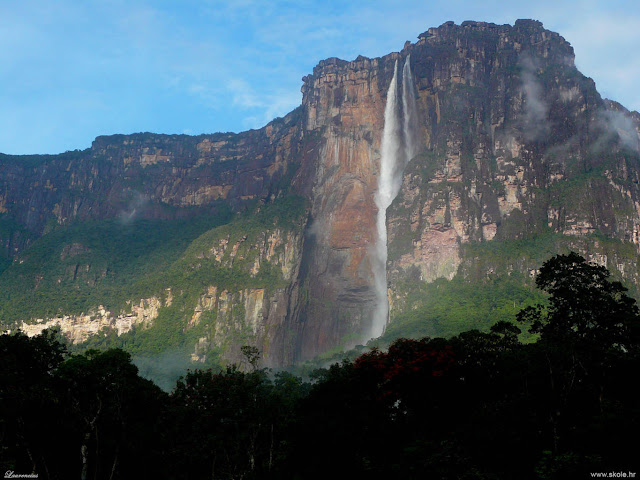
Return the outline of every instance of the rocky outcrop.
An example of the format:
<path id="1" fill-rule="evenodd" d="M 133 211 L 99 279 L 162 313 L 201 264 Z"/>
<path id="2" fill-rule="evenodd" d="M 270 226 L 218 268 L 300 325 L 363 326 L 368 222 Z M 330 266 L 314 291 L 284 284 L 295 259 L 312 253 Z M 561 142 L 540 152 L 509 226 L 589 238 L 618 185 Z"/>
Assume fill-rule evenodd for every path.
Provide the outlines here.
<path id="1" fill-rule="evenodd" d="M 311 356 L 340 343 L 347 345 L 365 340 L 361 334 L 373 308 L 371 252 L 377 214 L 373 200 L 380 158 L 385 99 L 396 59 L 403 61 L 410 54 L 417 91 L 419 154 L 407 167 L 400 196 L 388 211 L 390 296 L 402 295 L 397 286 L 417 268 L 422 282 L 442 277 L 452 279 L 464 260 L 461 245 L 477 242 L 516 240 L 535 234 L 593 235 L 596 231 L 625 242 L 635 241 L 638 218 L 635 200 L 638 194 L 637 183 L 628 174 L 637 175 L 638 117 L 617 104 L 601 99 L 592 80 L 581 75 L 574 66 L 573 48 L 558 34 L 545 30 L 539 21 L 518 20 L 514 26 L 465 21 L 461 26 L 452 21 L 419 35 L 418 42 L 379 59 L 324 60 L 303 80 L 303 103 L 309 128 L 324 139 L 316 164 L 312 195 L 312 234 L 305 251 L 308 273 L 305 284 L 310 300 L 300 312 L 300 357 Z M 604 187 L 603 176 L 611 183 L 621 181 L 626 185 L 622 199 L 620 186 Z M 580 202 L 568 196 L 567 189 L 577 188 Z M 610 168 L 623 170 L 613 175 L 618 179 L 612 182 Z M 589 171 L 594 176 L 578 185 Z M 637 270 L 637 259 L 626 270 Z M 396 310 L 404 305 L 403 301 L 395 301 Z"/>
<path id="2" fill-rule="evenodd" d="M 305 108 L 307 129 L 322 138 L 321 147 L 314 158 L 311 221 L 305 247 L 303 290 L 304 298 L 295 323 L 299 331 L 296 358 L 308 358 L 345 342 L 355 343 L 362 340 L 358 334 L 372 312 L 374 297 L 371 282 L 371 266 L 370 251 L 376 238 L 374 194 L 376 190 L 380 140 L 384 121 L 384 85 L 393 65 L 380 61 L 360 57 L 352 62 L 330 59 L 320 63 L 311 75 L 303 79 L 303 104 Z"/>
<path id="3" fill-rule="evenodd" d="M 130 332 L 136 325 L 142 328 L 149 328 L 158 315 L 159 310 L 164 306 L 170 306 L 172 302 L 171 290 L 167 288 L 165 301 L 157 297 L 153 297 L 141 300 L 132 305 L 129 313 L 121 312 L 116 316 L 102 306 L 98 306 L 96 310 L 80 315 L 65 315 L 48 319 L 37 319 L 31 323 L 22 322 L 20 329 L 30 336 L 39 335 L 45 328 L 59 327 L 62 334 L 75 344 L 84 342 L 92 335 L 106 334 L 105 330 L 113 330 L 119 335 Z"/>
<path id="4" fill-rule="evenodd" d="M 272 351 L 272 346 L 267 335 L 269 329 L 277 328 L 280 319 L 284 318 L 286 312 L 277 311 L 278 303 L 286 303 L 286 289 L 276 289 L 270 292 L 263 288 L 246 289 L 235 292 L 224 290 L 217 292 L 216 286 L 210 286 L 205 294 L 201 296 L 195 309 L 191 321 L 191 326 L 197 326 L 204 315 L 211 314 L 214 320 L 204 336 L 199 339 L 191 358 L 196 361 L 204 362 L 208 353 L 212 350 L 226 352 L 225 357 L 228 361 L 238 361 L 242 359 L 239 347 L 246 344 L 259 345 L 267 364 L 278 364 L 273 360 L 277 353 Z"/>
<path id="5" fill-rule="evenodd" d="M 204 362 L 209 351 L 222 352 L 227 361 L 239 362 L 242 358 L 240 347 L 247 344 L 257 346 L 261 351 L 265 365 L 274 366 L 292 363 L 295 359 L 293 355 L 295 343 L 288 328 L 288 320 L 291 316 L 290 311 L 296 308 L 298 299 L 298 281 L 303 241 L 303 224 L 297 224 L 288 229 L 279 228 L 267 229 L 254 235 L 223 233 L 206 252 L 200 255 L 212 259 L 222 267 L 239 266 L 258 282 L 259 287 L 234 289 L 210 285 L 198 298 L 188 321 L 187 330 L 192 329 L 202 332 L 191 355 L 194 361 Z M 266 281 L 260 278 L 266 268 L 271 274 Z"/>
<path id="6" fill-rule="evenodd" d="M 637 230 L 637 181 L 628 177 L 638 173 L 638 115 L 600 98 L 592 81 L 582 76 L 574 67 L 572 47 L 561 37 L 545 30 L 538 21 L 518 21 L 514 27 L 467 22 L 460 26 L 446 24 L 421 35 L 418 44 L 409 49 L 419 71 L 419 97 L 423 107 L 424 151 L 406 170 L 402 190 L 389 215 L 391 261 L 389 265 L 390 287 L 395 296 L 402 297 L 400 282 L 417 266 L 422 281 L 431 281 L 439 277 L 453 278 L 463 262 L 463 244 L 523 239 L 536 235 L 592 236 L 600 233 L 619 240 L 621 251 Z M 637 281 L 638 257 L 622 260 L 618 253 L 608 266 L 625 272 L 629 280 Z M 572 247 L 597 260 L 608 256 L 597 253 L 598 241 L 575 242 Z M 511 267 L 523 271 L 537 267 L 530 264 Z M 405 304 L 396 298 L 397 309 Z M 488 265 L 487 275 L 494 269 Z"/>

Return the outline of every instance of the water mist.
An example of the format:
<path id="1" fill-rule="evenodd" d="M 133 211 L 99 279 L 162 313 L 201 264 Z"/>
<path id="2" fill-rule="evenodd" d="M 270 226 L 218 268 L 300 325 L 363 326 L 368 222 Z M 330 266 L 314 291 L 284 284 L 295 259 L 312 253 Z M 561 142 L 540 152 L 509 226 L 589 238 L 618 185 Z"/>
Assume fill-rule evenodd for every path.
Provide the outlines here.
<path id="1" fill-rule="evenodd" d="M 376 222 L 377 236 L 373 260 L 373 269 L 376 306 L 373 316 L 370 334 L 372 338 L 379 337 L 384 332 L 389 316 L 389 303 L 387 291 L 387 238 L 386 211 L 397 195 L 401 187 L 403 171 L 407 163 L 415 154 L 417 149 L 416 136 L 417 109 L 409 56 L 406 57 L 402 73 L 402 113 L 398 100 L 398 61 L 394 66 L 394 74 L 388 90 L 384 116 L 384 126 L 381 144 L 381 161 L 378 182 L 378 190 L 375 196 L 375 201 L 378 211 Z"/>

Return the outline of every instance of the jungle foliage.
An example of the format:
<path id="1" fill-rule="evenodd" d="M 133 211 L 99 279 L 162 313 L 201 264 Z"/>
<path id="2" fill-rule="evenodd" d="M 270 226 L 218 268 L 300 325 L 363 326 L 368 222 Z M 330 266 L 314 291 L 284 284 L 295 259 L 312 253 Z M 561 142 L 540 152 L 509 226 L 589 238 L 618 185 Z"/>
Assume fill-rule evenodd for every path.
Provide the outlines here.
<path id="1" fill-rule="evenodd" d="M 521 343 L 519 325 L 501 319 L 487 332 L 472 330 L 450 338 L 396 339 L 386 351 L 375 349 L 316 371 L 306 381 L 289 373 L 259 369 L 257 348 L 243 347 L 246 362 L 219 370 L 189 370 L 169 394 L 140 377 L 128 354 L 117 349 L 70 355 L 52 330 L 31 339 L 20 333 L 0 336 L 0 468 L 23 474 L 34 472 L 41 478 L 138 478 L 180 479 L 199 478 L 245 479 L 386 478 L 529 479 L 588 478 L 590 472 L 637 471 L 637 432 L 640 425 L 640 406 L 633 383 L 640 366 L 640 315 L 635 302 L 605 270 L 572 253 L 554 257 L 543 265 L 535 284 L 549 295 L 544 305 L 531 305 L 517 315 L 540 339 L 534 343 Z"/>

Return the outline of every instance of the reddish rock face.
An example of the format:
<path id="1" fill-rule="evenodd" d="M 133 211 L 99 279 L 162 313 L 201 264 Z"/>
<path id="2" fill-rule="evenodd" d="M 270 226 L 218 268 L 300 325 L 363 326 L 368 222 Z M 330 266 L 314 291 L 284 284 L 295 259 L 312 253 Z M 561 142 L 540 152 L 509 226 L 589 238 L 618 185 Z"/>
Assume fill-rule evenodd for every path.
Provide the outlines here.
<path id="1" fill-rule="evenodd" d="M 558 34 L 545 30 L 539 22 L 521 19 L 514 26 L 467 22 L 459 26 L 450 22 L 421 34 L 416 44 L 406 43 L 402 51 L 376 59 L 360 57 L 350 62 L 333 58 L 321 62 L 303 81 L 301 107 L 257 131 L 196 136 L 143 134 L 99 137 L 88 151 L 28 158 L 0 156 L 0 213 L 23 228 L 0 232 L 1 245 L 7 255 L 14 255 L 45 231 L 48 222 L 68 223 L 74 220 L 103 219 L 138 211 L 150 217 L 194 216 L 223 202 L 238 210 L 248 201 L 267 202 L 290 191 L 308 198 L 311 207 L 308 222 L 292 237 L 298 257 L 287 262 L 291 283 L 270 300 L 255 291 L 228 293 L 243 302 L 270 364 L 279 365 L 307 359 L 340 345 L 348 346 L 363 342 L 374 306 L 372 251 L 376 238 L 376 195 L 386 96 L 395 66 L 410 54 L 417 104 L 418 154 L 405 169 L 401 192 L 387 212 L 389 247 L 388 273 L 392 315 L 404 306 L 404 294 L 397 285 L 413 270 L 423 282 L 456 275 L 465 264 L 464 244 L 521 238 L 545 231 L 580 237 L 596 232 L 637 246 L 640 241 L 639 115 L 600 98 L 592 81 L 574 69 L 572 47 Z M 637 257 L 626 263 L 610 252 L 609 261 L 637 284 Z M 585 187 L 567 196 L 567 188 L 585 180 Z M 529 273 L 531 266 L 523 264 L 513 267 Z M 210 308 L 203 299 L 194 309 Z"/>
<path id="2" fill-rule="evenodd" d="M 304 261 L 307 274 L 303 281 L 309 293 L 307 302 L 301 305 L 298 315 L 299 332 L 298 358 L 309 358 L 344 342 L 355 344 L 362 341 L 361 334 L 374 306 L 370 252 L 375 244 L 376 232 L 375 222 L 377 211 L 374 200 L 377 184 L 380 141 L 384 124 L 385 77 L 393 73 L 383 71 L 379 61 L 360 58 L 353 62 L 331 59 L 320 63 L 311 76 L 305 77 L 302 90 L 306 116 L 306 128 L 324 139 L 314 161 L 311 197 L 312 215 Z"/>

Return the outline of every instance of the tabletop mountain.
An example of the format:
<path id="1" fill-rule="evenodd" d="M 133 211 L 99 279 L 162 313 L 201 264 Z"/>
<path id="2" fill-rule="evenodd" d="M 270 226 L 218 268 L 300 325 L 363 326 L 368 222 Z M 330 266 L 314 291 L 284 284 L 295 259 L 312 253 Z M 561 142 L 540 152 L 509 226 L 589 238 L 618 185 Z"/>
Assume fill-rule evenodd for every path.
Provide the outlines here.
<path id="1" fill-rule="evenodd" d="M 301 107 L 255 131 L 194 136 L 141 134 L 98 137 L 88 150 L 41 156 L 0 156 L 0 317 L 5 326 L 33 333 L 55 324 L 76 343 L 119 345 L 138 354 L 182 351 L 198 362 L 237 361 L 242 344 L 259 347 L 266 365 L 286 365 L 365 342 L 373 336 L 450 335 L 470 327 L 485 328 L 537 300 L 532 280 L 541 264 L 555 253 L 575 250 L 616 272 L 635 293 L 640 281 L 640 115 L 600 96 L 593 81 L 576 70 L 572 45 L 534 20 L 517 20 L 513 26 L 477 22 L 447 23 L 420 34 L 418 41 L 384 57 L 322 60 L 303 81 Z"/>

